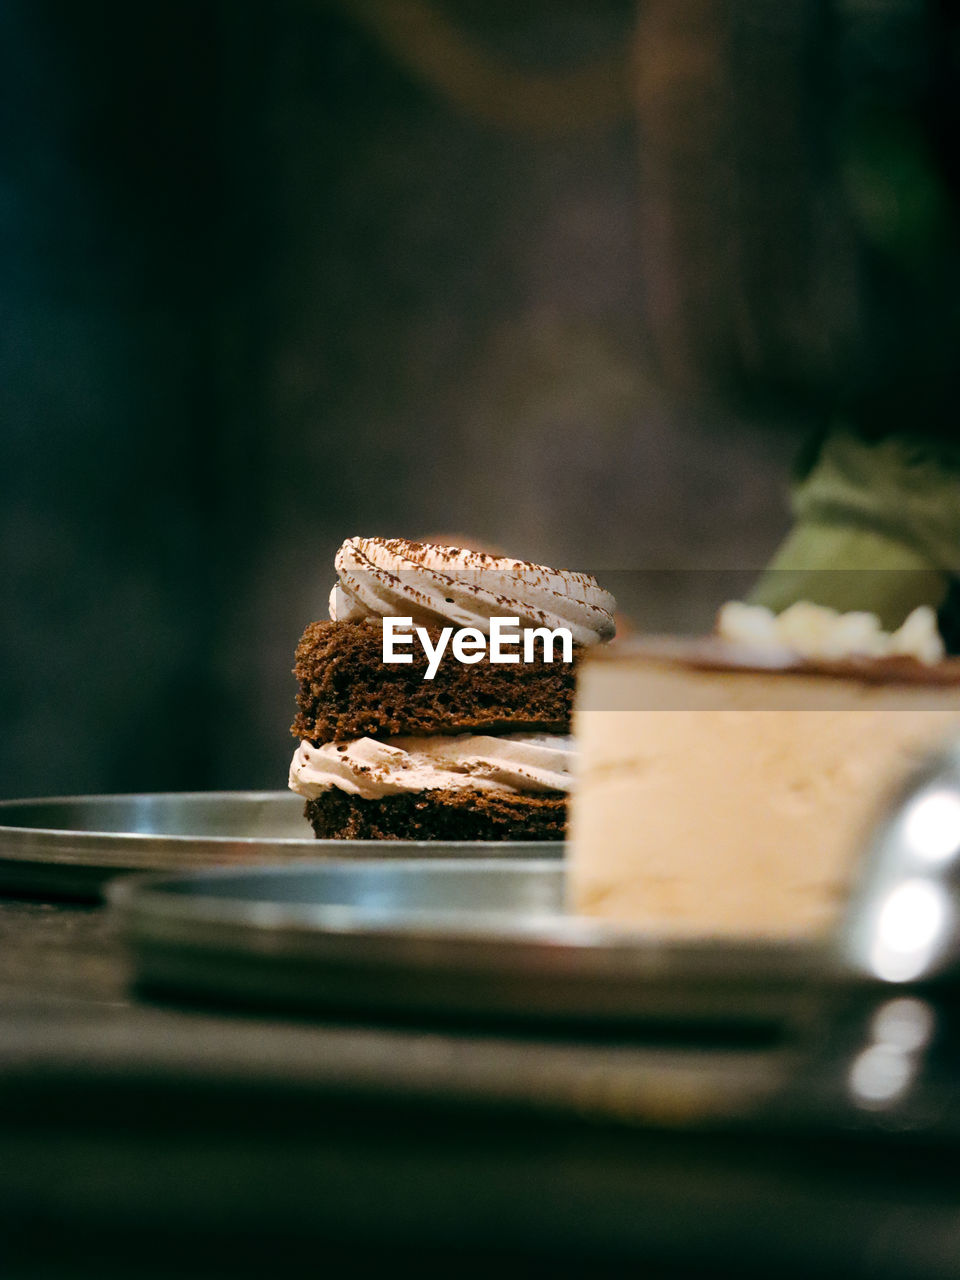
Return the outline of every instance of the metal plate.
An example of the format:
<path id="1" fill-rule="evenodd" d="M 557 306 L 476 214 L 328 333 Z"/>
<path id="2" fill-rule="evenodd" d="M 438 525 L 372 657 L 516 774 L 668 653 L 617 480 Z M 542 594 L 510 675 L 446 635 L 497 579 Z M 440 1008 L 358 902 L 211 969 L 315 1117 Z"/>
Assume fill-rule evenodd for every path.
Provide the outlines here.
<path id="1" fill-rule="evenodd" d="M 478 843 L 316 840 L 303 816 L 303 800 L 287 791 L 141 794 L 0 801 L 0 891 L 96 900 L 109 879 L 124 872 L 185 871 L 226 864 L 240 865 L 311 860 L 327 856 L 358 858 L 453 857 L 561 857 L 563 843 L 482 842 Z"/>
<path id="2" fill-rule="evenodd" d="M 113 885 L 109 895 L 126 938 L 132 944 L 139 982 L 147 988 L 208 1000 L 315 1011 L 513 1017 L 618 1023 L 650 1019 L 718 1024 L 769 1024 L 806 1016 L 815 1006 L 817 991 L 835 979 L 827 952 L 799 943 L 740 944 L 670 940 L 617 929 L 564 911 L 564 867 L 555 861 L 411 860 L 332 861 L 311 866 L 203 873 L 172 878 L 145 878 Z"/>

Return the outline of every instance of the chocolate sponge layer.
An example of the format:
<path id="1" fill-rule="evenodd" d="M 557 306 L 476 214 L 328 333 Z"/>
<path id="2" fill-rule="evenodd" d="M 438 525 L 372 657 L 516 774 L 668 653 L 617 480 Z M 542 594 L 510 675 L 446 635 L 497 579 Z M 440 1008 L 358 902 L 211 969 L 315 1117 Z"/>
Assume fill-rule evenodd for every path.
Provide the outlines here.
<path id="1" fill-rule="evenodd" d="M 472 665 L 462 664 L 447 650 L 432 681 L 423 678 L 428 661 L 418 640 L 412 644 L 412 664 L 383 664 L 382 660 L 382 628 L 378 620 L 350 622 L 317 621 L 308 626 L 297 648 L 294 672 L 299 682 L 298 714 L 291 730 L 297 737 L 319 743 L 375 737 L 483 732 L 569 732 L 577 661 L 581 651 L 574 647 L 573 662 L 544 662 L 539 652 L 534 663 L 492 664 L 487 657 Z M 431 643 L 436 644 L 440 629 L 429 628 Z"/>
<path id="2" fill-rule="evenodd" d="M 471 841 L 532 841 L 563 840 L 567 807 L 566 792 L 546 792 L 526 795 L 494 790 L 434 790 L 368 800 L 333 789 L 306 803 L 304 812 L 319 839 L 391 839 Z"/>

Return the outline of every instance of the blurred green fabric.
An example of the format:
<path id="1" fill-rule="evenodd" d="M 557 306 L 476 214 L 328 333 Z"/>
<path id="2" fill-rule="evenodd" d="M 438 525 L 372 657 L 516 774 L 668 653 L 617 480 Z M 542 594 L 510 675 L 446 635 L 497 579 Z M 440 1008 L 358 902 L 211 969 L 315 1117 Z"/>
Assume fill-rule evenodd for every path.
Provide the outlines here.
<path id="1" fill-rule="evenodd" d="M 913 608 L 924 603 L 940 610 L 946 600 L 960 560 L 960 462 L 949 450 L 894 437 L 872 442 L 841 429 L 827 438 L 812 469 L 795 485 L 792 503 L 796 523 L 752 592 L 751 600 L 778 612 L 801 598 L 842 610 L 866 609 L 879 615 L 886 629 L 896 628 Z"/>

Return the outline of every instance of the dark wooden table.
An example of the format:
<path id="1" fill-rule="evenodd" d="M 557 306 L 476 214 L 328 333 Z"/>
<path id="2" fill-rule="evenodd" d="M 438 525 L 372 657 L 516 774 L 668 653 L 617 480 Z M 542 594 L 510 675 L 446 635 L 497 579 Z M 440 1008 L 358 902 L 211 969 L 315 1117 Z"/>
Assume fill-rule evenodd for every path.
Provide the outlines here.
<path id="1" fill-rule="evenodd" d="M 821 1107 L 823 1081 L 797 1079 L 797 1054 L 788 1047 L 612 1042 L 557 1032 L 295 1020 L 152 1004 L 131 994 L 128 960 L 102 908 L 9 901 L 0 903 L 0 1274 L 22 1280 L 56 1277 L 283 1275 L 322 1265 L 360 1275 L 413 1261 L 422 1274 L 581 1275 L 728 1275 L 808 1274 L 936 1279 L 956 1274 L 960 1248 L 960 1183 L 954 1140 L 825 1123 Z"/>

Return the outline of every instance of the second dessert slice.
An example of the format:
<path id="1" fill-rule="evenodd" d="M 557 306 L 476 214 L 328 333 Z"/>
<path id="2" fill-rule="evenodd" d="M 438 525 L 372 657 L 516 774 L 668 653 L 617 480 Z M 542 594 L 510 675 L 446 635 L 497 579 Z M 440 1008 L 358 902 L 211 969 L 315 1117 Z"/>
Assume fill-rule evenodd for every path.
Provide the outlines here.
<path id="1" fill-rule="evenodd" d="M 336 558 L 338 582 L 331 594 L 330 619 L 308 625 L 297 651 L 298 715 L 292 730 L 301 741 L 291 763 L 290 787 L 306 799 L 306 813 L 317 837 L 371 839 L 528 840 L 563 839 L 572 758 L 569 736 L 575 668 L 584 649 L 612 636 L 614 600 L 589 576 L 461 549 L 405 541 L 353 538 L 344 543 Z M 527 660 L 493 662 L 485 652 L 472 652 L 468 661 L 458 660 L 448 647 L 433 665 L 423 645 L 405 645 L 410 661 L 384 663 L 384 618 L 412 618 L 432 650 L 441 643 L 443 628 L 470 628 L 484 636 L 496 617 L 516 618 L 520 628 L 567 629 L 573 641 L 568 659 L 543 642 Z"/>

